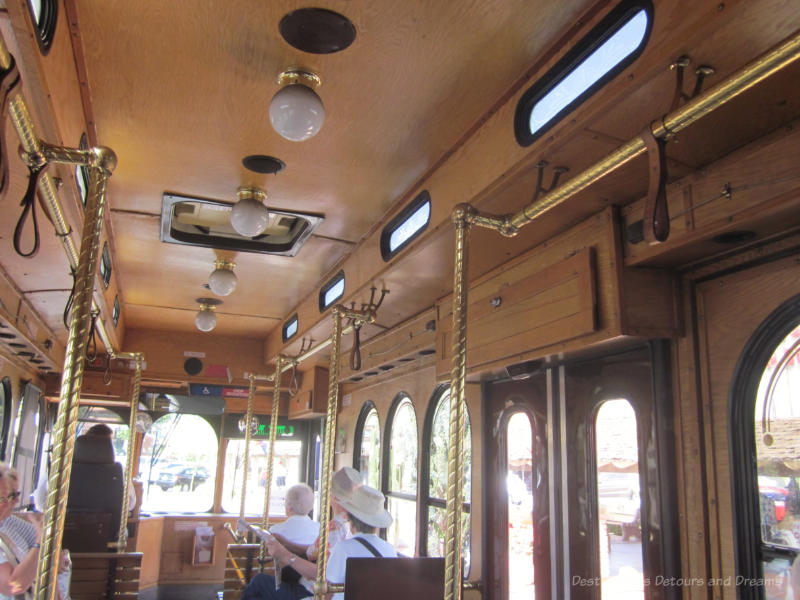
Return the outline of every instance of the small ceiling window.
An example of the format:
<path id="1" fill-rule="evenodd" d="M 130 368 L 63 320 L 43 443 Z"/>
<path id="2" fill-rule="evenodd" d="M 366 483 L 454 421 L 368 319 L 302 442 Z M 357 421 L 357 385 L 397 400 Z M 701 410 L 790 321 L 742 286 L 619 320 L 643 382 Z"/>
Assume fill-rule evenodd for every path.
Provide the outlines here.
<path id="1" fill-rule="evenodd" d="M 58 11 L 58 4 L 57 0 L 28 0 L 28 4 L 36 32 L 41 54 L 47 54 L 53 41 L 57 21 Z"/>
<path id="2" fill-rule="evenodd" d="M 651 30 L 653 9 L 650 0 L 625 0 L 613 10 L 548 72 L 523 94 L 517 106 L 515 117 L 515 132 L 518 143 L 523 146 L 529 145 L 588 98 L 636 59 L 645 47 Z"/>
<path id="3" fill-rule="evenodd" d="M 319 304 L 320 312 L 322 312 L 332 305 L 338 300 L 342 298 L 344 294 L 345 284 L 345 278 L 344 271 L 340 270 L 320 291 L 319 300 Z"/>
<path id="4" fill-rule="evenodd" d="M 107 240 L 104 244 L 100 264 L 100 274 L 105 288 L 108 288 L 111 278 L 112 266 L 109 249 Z"/>
<path id="5" fill-rule="evenodd" d="M 297 333 L 298 329 L 298 317 L 296 313 L 294 316 L 283 325 L 282 332 L 282 339 L 284 343 L 290 339 Z"/>
<path id="6" fill-rule="evenodd" d="M 89 180 L 89 168 L 84 165 L 77 165 L 75 168 L 75 177 L 79 195 L 82 205 L 85 207 L 88 198 Z M 89 150 L 88 140 L 85 133 L 80 137 L 79 149 L 84 150 Z"/>
<path id="7" fill-rule="evenodd" d="M 430 220 L 431 210 L 430 193 L 425 189 L 410 203 L 382 230 L 380 244 L 381 254 L 384 261 L 388 261 L 396 255 L 422 233 L 426 228 Z"/>
<path id="8" fill-rule="evenodd" d="M 117 326 L 119 320 L 120 314 L 120 304 L 118 296 L 116 296 L 114 302 L 112 313 L 112 320 L 115 326 Z"/>

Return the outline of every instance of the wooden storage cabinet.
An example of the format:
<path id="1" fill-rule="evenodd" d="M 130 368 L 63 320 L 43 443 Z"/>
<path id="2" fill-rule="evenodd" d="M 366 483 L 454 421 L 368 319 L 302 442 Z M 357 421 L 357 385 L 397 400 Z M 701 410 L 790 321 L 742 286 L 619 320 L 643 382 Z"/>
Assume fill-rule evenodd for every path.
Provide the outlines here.
<path id="1" fill-rule="evenodd" d="M 640 268 L 625 268 L 621 250 L 619 218 L 612 207 L 572 228 L 556 239 L 531 250 L 470 283 L 468 296 L 467 373 L 477 373 L 515 363 L 586 347 L 626 337 L 672 337 L 680 331 L 676 307 L 677 287 L 673 276 L 668 271 Z M 451 295 L 437 302 L 437 379 L 450 379 L 453 333 Z"/>
<path id="2" fill-rule="evenodd" d="M 327 411 L 329 372 L 326 368 L 315 366 L 303 373 L 301 386 L 297 394 L 290 398 L 288 415 L 290 419 L 303 419 L 320 417 L 325 415 Z"/>

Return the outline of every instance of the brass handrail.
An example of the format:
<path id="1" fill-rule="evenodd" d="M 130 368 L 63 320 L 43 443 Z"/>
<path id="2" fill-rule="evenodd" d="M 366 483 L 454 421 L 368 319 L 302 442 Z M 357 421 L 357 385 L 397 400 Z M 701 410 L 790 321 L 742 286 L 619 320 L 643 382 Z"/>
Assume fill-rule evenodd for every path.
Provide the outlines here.
<path id="1" fill-rule="evenodd" d="M 141 384 L 142 366 L 144 358 L 143 353 L 113 353 L 112 357 L 118 359 L 126 359 L 133 360 L 135 364 L 135 372 L 131 392 L 129 424 L 129 434 L 124 481 L 123 486 L 122 507 L 117 547 L 120 552 L 124 552 L 127 546 L 128 534 L 127 530 L 129 506 L 129 492 L 133 476 L 136 433 L 136 422 L 138 414 L 139 397 Z"/>

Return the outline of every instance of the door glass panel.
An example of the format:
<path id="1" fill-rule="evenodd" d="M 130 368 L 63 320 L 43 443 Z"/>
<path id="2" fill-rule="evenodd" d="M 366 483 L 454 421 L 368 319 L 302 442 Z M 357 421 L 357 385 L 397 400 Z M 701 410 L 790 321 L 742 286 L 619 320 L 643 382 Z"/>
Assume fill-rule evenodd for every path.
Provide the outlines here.
<path id="1" fill-rule="evenodd" d="M 643 565 L 641 530 L 641 506 L 636 413 L 628 400 L 619 399 L 604 402 L 598 411 L 595 426 L 598 511 L 599 551 L 601 565 L 601 597 L 605 599 L 638 600 L 644 598 Z"/>
<path id="2" fill-rule="evenodd" d="M 789 334 L 775 349 L 760 380 L 754 415 L 762 542 L 800 549 L 800 452 L 798 442 L 800 431 L 800 343 L 800 326 Z M 800 567 L 791 568 L 787 560 L 778 559 L 763 563 L 766 599 L 800 598 Z"/>
<path id="3" fill-rule="evenodd" d="M 514 414 L 509 418 L 506 431 L 507 447 L 507 466 L 506 483 L 508 495 L 508 583 L 509 600 L 521 598 L 533 598 L 535 588 L 533 555 L 534 533 L 532 516 L 533 512 L 533 434 L 530 420 L 526 414 L 520 412 Z"/>

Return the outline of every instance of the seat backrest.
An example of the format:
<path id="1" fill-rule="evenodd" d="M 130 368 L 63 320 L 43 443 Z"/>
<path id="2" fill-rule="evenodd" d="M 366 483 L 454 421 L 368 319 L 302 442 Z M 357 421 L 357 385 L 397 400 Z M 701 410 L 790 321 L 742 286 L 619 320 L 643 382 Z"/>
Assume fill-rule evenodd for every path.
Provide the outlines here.
<path id="1" fill-rule="evenodd" d="M 424 557 L 420 558 L 347 558 L 344 600 L 373 600 L 377 598 L 384 600 L 442 600 L 444 588 L 444 558 Z"/>
<path id="2" fill-rule="evenodd" d="M 72 572 L 70 587 L 70 595 L 72 600 L 134 600 L 138 597 L 140 572 L 142 553 L 77 553 L 71 552 Z"/>
<path id="3" fill-rule="evenodd" d="M 100 546 L 101 539 L 96 537 L 98 547 L 83 548 L 84 551 L 105 551 L 108 543 L 116 539 L 120 524 L 123 489 L 123 473 L 122 466 L 114 461 L 114 454 L 110 439 L 97 436 L 81 436 L 76 439 L 70 482 L 65 528 L 70 527 L 71 519 L 79 519 L 75 515 L 79 513 L 110 513 L 110 521 L 107 533 L 108 539 Z"/>

